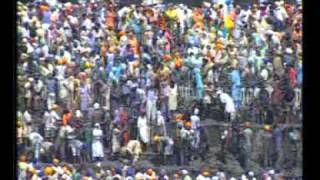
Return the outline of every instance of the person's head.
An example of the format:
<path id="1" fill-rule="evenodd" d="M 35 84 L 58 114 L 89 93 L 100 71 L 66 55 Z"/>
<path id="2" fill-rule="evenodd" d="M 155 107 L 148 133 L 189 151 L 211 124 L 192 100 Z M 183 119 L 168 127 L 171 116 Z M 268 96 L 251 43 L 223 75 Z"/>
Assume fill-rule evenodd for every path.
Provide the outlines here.
<path id="1" fill-rule="evenodd" d="M 174 81 L 170 81 L 170 88 L 174 88 L 175 84 L 175 82 Z"/>
<path id="2" fill-rule="evenodd" d="M 67 109 L 64 109 L 63 112 L 63 114 L 67 114 L 71 112 Z"/>
<path id="3" fill-rule="evenodd" d="M 94 128 L 100 129 L 100 124 L 99 123 L 95 123 Z"/>
<path id="4" fill-rule="evenodd" d="M 186 121 L 184 124 L 185 129 L 189 129 L 187 130 L 191 129 L 192 124 L 191 121 Z"/>

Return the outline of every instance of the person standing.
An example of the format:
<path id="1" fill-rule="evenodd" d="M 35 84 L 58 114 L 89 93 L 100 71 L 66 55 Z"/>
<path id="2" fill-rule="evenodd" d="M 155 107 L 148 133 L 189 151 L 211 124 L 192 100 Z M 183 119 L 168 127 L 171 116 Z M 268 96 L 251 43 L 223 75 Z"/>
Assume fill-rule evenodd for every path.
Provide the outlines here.
<path id="1" fill-rule="evenodd" d="M 59 120 L 61 120 L 61 117 L 57 114 L 58 107 L 55 103 L 51 108 L 49 113 L 45 113 L 44 117 L 45 123 L 45 137 L 50 139 L 53 140 L 55 138 L 56 134 L 56 130 L 58 129 L 56 125 L 56 122 Z"/>
<path id="2" fill-rule="evenodd" d="M 115 157 L 117 156 L 120 151 L 120 133 L 121 133 L 120 129 L 118 125 L 114 123 L 112 129 L 111 127 L 112 131 L 111 140 L 112 156 Z"/>
<path id="3" fill-rule="evenodd" d="M 150 87 L 147 91 L 147 96 L 146 111 L 146 115 L 148 122 L 153 122 L 156 118 L 156 114 L 157 106 L 156 108 L 157 98 L 158 100 L 156 89 L 154 87 Z"/>
<path id="4" fill-rule="evenodd" d="M 25 92 L 24 96 L 24 100 L 25 104 L 24 106 L 26 110 L 29 109 L 31 109 L 32 105 L 32 98 L 33 96 L 31 86 L 32 88 L 32 82 L 34 81 L 33 78 L 29 77 L 31 78 L 28 78 L 28 80 L 24 85 L 25 90 L 23 91 Z"/>
<path id="5" fill-rule="evenodd" d="M 185 123 L 184 128 L 183 127 L 180 131 L 180 135 L 182 143 L 182 147 L 180 150 L 180 161 L 181 165 L 188 165 L 191 158 L 192 152 L 191 147 L 191 143 L 194 138 L 194 132 L 191 127 L 192 127 L 192 123 L 190 121 Z"/>
<path id="6" fill-rule="evenodd" d="M 83 112 L 84 117 L 87 118 L 88 116 L 88 111 L 90 100 L 90 90 L 88 85 L 83 82 L 81 82 L 80 87 L 80 108 L 81 112 Z"/>
<path id="7" fill-rule="evenodd" d="M 160 104 L 160 108 L 163 115 L 166 121 L 167 121 L 167 120 L 169 116 L 169 106 L 168 108 L 169 100 L 168 102 L 169 98 L 169 95 L 170 87 L 168 83 L 167 84 L 167 80 L 163 81 L 161 81 L 160 84 L 160 98 L 159 100 Z"/>
<path id="8" fill-rule="evenodd" d="M 235 119 L 236 111 L 235 105 L 233 100 L 228 94 L 223 92 L 220 90 L 215 93 L 219 96 L 220 100 L 224 105 L 225 103 L 225 107 L 224 111 L 226 118 L 227 121 L 233 121 Z"/>
<path id="9" fill-rule="evenodd" d="M 36 132 L 38 131 L 33 131 L 33 132 L 29 134 L 29 139 L 31 142 L 33 153 L 33 158 L 35 162 L 38 162 L 40 159 L 40 152 L 41 144 L 43 141 L 44 140 L 42 136 L 38 133 Z"/>
<path id="10" fill-rule="evenodd" d="M 280 169 L 280 165 L 282 160 L 283 154 L 283 150 L 282 152 L 283 146 L 283 129 L 276 124 L 275 124 L 273 128 L 274 129 L 272 133 L 272 137 L 275 144 L 275 155 L 272 161 L 276 162 L 275 163 L 275 167 L 276 169 Z"/>
<path id="11" fill-rule="evenodd" d="M 38 117 L 39 117 L 43 109 L 43 105 L 44 105 L 43 101 L 45 97 L 44 96 L 44 88 L 45 88 L 43 84 L 42 80 L 39 79 L 39 77 L 35 77 L 32 86 L 32 90 L 33 94 L 32 99 L 32 106 L 34 113 L 35 116 Z"/>
<path id="12" fill-rule="evenodd" d="M 92 132 L 93 139 L 92 144 L 92 157 L 94 161 L 102 161 L 104 157 L 104 151 L 102 141 L 103 133 L 100 127 L 100 125 L 99 123 L 95 123 L 94 128 Z"/>
<path id="13" fill-rule="evenodd" d="M 177 110 L 178 104 L 178 89 L 176 84 L 172 81 L 170 82 L 169 97 L 169 104 L 170 118 L 172 117 L 173 113 Z"/>
<path id="14" fill-rule="evenodd" d="M 273 149 L 272 132 L 272 127 L 270 125 L 266 125 L 264 126 L 263 141 L 263 167 L 267 168 L 268 167 L 273 167 L 273 163 L 274 163 L 271 158 L 273 155 Z"/>
<path id="15" fill-rule="evenodd" d="M 83 159 L 86 161 L 88 161 L 92 160 L 92 147 L 91 145 L 93 140 L 92 129 L 91 123 L 85 123 L 84 126 L 84 130 L 82 134 L 83 136 L 83 142 L 84 142 L 82 151 L 85 156 Z"/>
<path id="16" fill-rule="evenodd" d="M 75 93 L 74 95 L 75 89 L 75 82 L 74 84 L 75 79 L 73 75 L 69 76 L 66 80 L 66 84 L 65 86 L 68 92 L 68 97 L 66 99 L 66 108 L 72 110 L 73 110 L 74 106 L 72 105 L 74 105 L 73 101 L 75 98 Z"/>
<path id="17" fill-rule="evenodd" d="M 202 100 L 202 99 L 204 95 L 204 84 L 203 82 L 200 68 L 195 68 L 194 71 L 195 75 L 194 73 L 196 85 L 196 97 L 198 101 Z"/>
<path id="18" fill-rule="evenodd" d="M 167 136 L 167 132 L 165 119 L 164 118 L 161 112 L 162 111 L 157 111 L 157 123 L 156 125 L 157 129 L 155 131 L 160 134 L 164 136 Z"/>
<path id="19" fill-rule="evenodd" d="M 143 148 L 144 150 L 146 149 L 146 145 L 148 145 L 150 141 L 150 129 L 149 124 L 151 123 L 148 123 L 147 118 L 145 115 L 145 113 L 141 113 L 139 117 L 138 118 L 137 123 L 137 127 L 139 130 L 139 137 L 141 140 L 143 144 Z"/>
<path id="20" fill-rule="evenodd" d="M 192 143 L 192 147 L 197 151 L 198 147 L 199 149 L 200 141 L 200 130 L 199 132 L 200 124 L 200 119 L 198 113 L 199 115 L 199 110 L 200 109 L 196 108 L 194 109 L 194 113 L 190 118 L 192 126 L 191 129 L 192 129 L 194 133 L 194 137 Z"/>
<path id="21" fill-rule="evenodd" d="M 243 133 L 245 142 L 244 143 L 244 168 L 246 171 L 249 170 L 249 164 L 251 160 L 252 146 L 252 141 L 253 131 L 252 131 L 250 122 L 245 122 L 244 127 Z"/>
<path id="22" fill-rule="evenodd" d="M 241 88 L 240 71 L 237 69 L 233 69 L 233 71 L 231 73 L 232 87 L 231 92 L 232 90 L 232 97 L 235 103 L 237 109 L 239 109 L 241 104 Z"/>
<path id="23" fill-rule="evenodd" d="M 110 111 L 111 109 L 110 101 L 111 95 L 111 81 L 107 81 L 104 85 L 102 89 L 102 92 L 104 92 L 102 95 L 102 100 L 103 98 L 102 102 L 103 102 L 102 104 L 106 111 Z"/>

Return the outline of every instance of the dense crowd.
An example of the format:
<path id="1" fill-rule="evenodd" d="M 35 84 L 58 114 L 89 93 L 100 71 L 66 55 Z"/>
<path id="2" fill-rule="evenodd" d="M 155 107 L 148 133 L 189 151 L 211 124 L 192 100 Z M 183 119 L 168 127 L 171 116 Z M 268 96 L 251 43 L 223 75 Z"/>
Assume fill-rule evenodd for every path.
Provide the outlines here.
<path id="1" fill-rule="evenodd" d="M 283 124 L 301 124 L 302 115 L 301 98 L 302 74 L 302 2 L 291 3 L 264 0 L 254 4 L 240 6 L 229 0 L 214 0 L 210 2 L 203 2 L 200 7 L 189 7 L 183 4 L 162 3 L 155 0 L 148 0 L 139 5 L 119 6 L 119 2 L 98 0 L 63 3 L 53 0 L 36 0 L 25 3 L 17 2 L 17 143 L 18 156 L 23 156 L 19 166 L 19 174 L 21 180 L 28 174 L 34 179 L 47 176 L 53 179 L 70 179 L 80 173 L 69 165 L 61 166 L 55 164 L 59 159 L 69 163 L 77 163 L 102 162 L 106 159 L 112 160 L 127 159 L 130 165 L 136 165 L 141 159 L 144 152 L 157 152 L 160 164 L 188 165 L 196 156 L 205 160 L 211 140 L 203 121 L 211 121 L 219 119 L 213 111 L 223 112 L 221 120 L 231 125 L 221 131 L 221 152 L 230 152 L 237 157 L 246 172 L 250 171 L 250 162 L 254 160 L 264 168 L 276 167 L 280 171 L 284 162 L 292 162 L 290 166 L 298 166 L 294 161 L 301 153 L 301 129 L 296 127 L 282 128 Z M 135 173 L 133 169 L 126 179 L 132 179 L 140 173 L 142 179 L 169 179 L 160 173 L 156 175 L 154 171 Z M 128 170 L 118 172 L 113 169 L 105 171 L 100 169 L 97 173 L 109 179 L 122 179 L 121 174 Z M 200 174 L 196 179 L 224 179 Z M 285 157 L 284 146 L 293 151 L 293 156 Z M 54 163 L 42 171 L 38 163 Z M 188 179 L 187 176 L 179 174 L 173 179 Z M 264 179 L 274 179 L 266 173 Z M 89 178 L 98 175 L 91 172 Z M 26 161 L 32 162 L 33 166 L 27 165 Z M 262 149 L 261 153 L 256 153 L 256 149 Z M 252 128 L 258 124 L 262 127 Z"/>
<path id="2" fill-rule="evenodd" d="M 194 179 L 199 180 L 238 180 L 254 180 L 258 179 L 275 180 L 280 180 L 284 179 L 282 175 L 274 170 L 266 171 L 258 175 L 251 171 L 245 174 L 240 175 L 239 177 L 235 176 L 228 176 L 225 172 L 221 171 L 212 171 L 205 168 L 197 172 L 193 172 L 183 169 L 176 171 L 167 172 L 167 170 L 163 169 L 157 170 L 153 168 L 138 169 L 130 166 L 121 166 L 109 168 L 102 167 L 100 163 L 96 164 L 92 167 L 74 167 L 73 165 L 65 163 L 61 163 L 55 158 L 53 164 L 41 167 L 41 166 L 26 162 L 25 157 L 21 157 L 20 161 L 18 165 L 21 170 L 20 179 L 40 179 L 57 180 L 55 179 L 68 180 L 80 179 L 87 180 L 99 179 L 112 180 L 119 180 L 123 179 L 128 180 L 167 180 L 171 179 L 176 180 L 190 180 Z"/>

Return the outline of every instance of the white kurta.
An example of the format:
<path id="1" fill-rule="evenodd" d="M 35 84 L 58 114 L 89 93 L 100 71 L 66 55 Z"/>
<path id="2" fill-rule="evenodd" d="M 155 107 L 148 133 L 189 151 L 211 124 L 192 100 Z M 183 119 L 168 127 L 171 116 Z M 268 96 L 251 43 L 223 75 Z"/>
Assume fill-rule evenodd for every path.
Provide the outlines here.
<path id="1" fill-rule="evenodd" d="M 178 94 L 177 87 L 175 84 L 174 88 L 169 88 L 169 102 L 168 107 L 169 105 L 169 110 L 176 110 L 177 108 L 177 96 Z"/>
<path id="2" fill-rule="evenodd" d="M 192 115 L 190 118 L 190 119 L 192 123 L 192 124 L 191 128 L 195 130 L 199 127 L 200 127 L 200 120 L 199 116 L 195 115 Z"/>
<path id="3" fill-rule="evenodd" d="M 100 129 L 94 129 L 93 131 L 93 135 L 92 152 L 92 156 L 95 157 L 104 157 L 103 146 L 101 140 L 103 133 L 102 135 L 102 130 Z"/>
<path id="4" fill-rule="evenodd" d="M 68 83 L 67 81 L 63 79 L 64 80 L 60 80 L 59 83 L 59 97 L 62 99 L 66 98 L 69 94 L 67 89 L 66 87 Z"/>
<path id="5" fill-rule="evenodd" d="M 149 127 L 147 124 L 147 121 L 146 117 L 139 117 L 137 122 L 137 126 L 139 130 L 139 135 L 142 141 L 142 142 L 147 143 L 149 143 L 150 140 Z"/>
<path id="6" fill-rule="evenodd" d="M 113 131 L 112 138 L 112 153 L 115 153 L 120 151 L 120 143 L 118 139 L 118 137 L 117 137 L 120 132 L 118 129 L 114 129 Z"/>
<path id="7" fill-rule="evenodd" d="M 230 113 L 235 113 L 236 109 L 235 110 L 235 105 L 232 98 L 227 94 L 226 93 L 222 93 L 220 96 L 220 98 L 221 102 L 225 104 L 225 112 Z"/>

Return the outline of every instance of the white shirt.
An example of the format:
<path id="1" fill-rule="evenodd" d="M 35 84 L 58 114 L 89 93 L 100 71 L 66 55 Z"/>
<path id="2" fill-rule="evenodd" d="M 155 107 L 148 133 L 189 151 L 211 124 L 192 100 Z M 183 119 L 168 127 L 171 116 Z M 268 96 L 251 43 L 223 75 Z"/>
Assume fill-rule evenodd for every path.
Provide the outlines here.
<path id="1" fill-rule="evenodd" d="M 268 79 L 268 71 L 266 69 L 262 69 L 261 74 L 261 75 L 265 81 Z"/>
<path id="2" fill-rule="evenodd" d="M 210 177 L 206 177 L 201 174 L 197 176 L 196 179 L 197 180 L 210 180 Z"/>
<path id="3" fill-rule="evenodd" d="M 235 105 L 233 100 L 229 95 L 225 93 L 221 93 L 220 98 L 221 102 L 225 104 L 225 111 L 229 113 L 233 113 L 237 110 L 235 110 Z"/>
<path id="4" fill-rule="evenodd" d="M 93 129 L 93 137 L 98 138 L 100 138 L 103 134 L 102 130 L 97 128 Z"/>
<path id="5" fill-rule="evenodd" d="M 37 132 L 33 132 L 29 134 L 29 138 L 32 143 L 32 144 L 41 143 L 43 141 L 43 137 L 38 133 Z"/>
<path id="6" fill-rule="evenodd" d="M 192 124 L 191 128 L 195 130 L 196 129 L 200 126 L 200 119 L 197 115 L 193 115 L 190 117 Z"/>
<path id="7" fill-rule="evenodd" d="M 280 21 L 284 21 L 288 16 L 285 9 L 282 7 L 276 7 L 278 8 L 274 9 L 274 14 L 276 18 Z"/>

